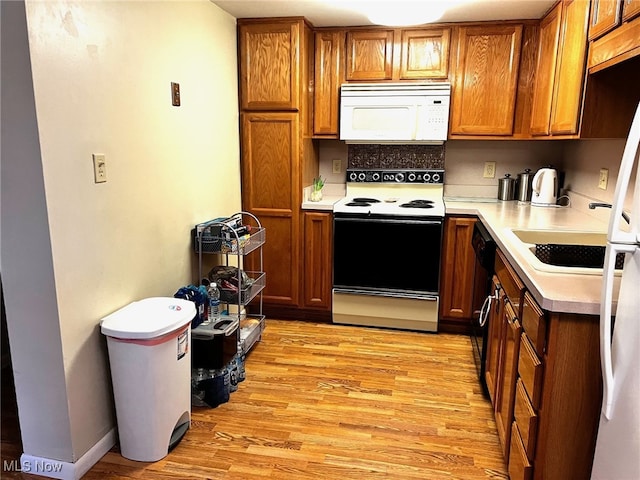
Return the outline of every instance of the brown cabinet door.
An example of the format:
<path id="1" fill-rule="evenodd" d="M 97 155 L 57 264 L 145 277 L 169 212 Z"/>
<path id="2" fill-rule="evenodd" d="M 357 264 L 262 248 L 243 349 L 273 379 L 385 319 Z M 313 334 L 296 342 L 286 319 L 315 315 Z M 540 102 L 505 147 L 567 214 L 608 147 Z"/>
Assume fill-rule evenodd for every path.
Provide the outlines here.
<path id="1" fill-rule="evenodd" d="M 471 241 L 476 219 L 471 217 L 447 217 L 445 222 L 444 239 L 444 249 L 442 259 L 442 267 L 440 305 L 440 317 L 457 320 L 462 328 L 469 329 L 473 313 L 472 309 L 475 256 Z"/>
<path id="2" fill-rule="evenodd" d="M 327 311 L 331 309 L 332 271 L 332 212 L 311 212 L 307 211 L 303 213 L 304 219 L 304 269 L 303 273 L 304 279 L 304 307 L 319 308 Z"/>
<path id="3" fill-rule="evenodd" d="M 582 101 L 582 88 L 585 75 L 585 66 L 587 47 L 587 27 L 589 11 L 588 1 L 580 0 L 563 0 L 562 27 L 560 42 L 561 48 L 558 60 L 554 90 L 550 130 L 552 134 L 578 134 L 579 122 Z"/>
<path id="4" fill-rule="evenodd" d="M 500 356 L 501 339 L 503 323 L 501 320 L 502 298 L 501 287 L 498 278 L 494 275 L 492 282 L 492 289 L 491 291 L 494 295 L 489 320 L 489 331 L 487 341 L 487 352 L 485 368 L 485 379 L 492 404 L 496 409 L 498 400 L 497 395 L 497 390 Z"/>
<path id="5" fill-rule="evenodd" d="M 394 31 L 390 29 L 373 29 L 371 30 L 358 30 L 346 32 L 346 81 L 392 80 L 393 61 Z"/>
<path id="6" fill-rule="evenodd" d="M 591 7 L 591 17 L 588 39 L 593 40 L 607 33 L 620 24 L 621 18 L 621 5 L 624 0 L 593 0 Z"/>
<path id="7" fill-rule="evenodd" d="M 640 0 L 623 0 L 623 11 L 622 18 L 625 22 L 630 20 L 636 16 L 640 14 Z"/>
<path id="8" fill-rule="evenodd" d="M 497 407 L 495 412 L 496 424 L 505 459 L 509 458 L 511 427 L 513 419 L 518 362 L 521 334 L 522 328 L 510 303 L 504 300 L 502 321 L 504 325 L 503 329 L 502 348 L 498 388 L 499 392 Z"/>
<path id="9" fill-rule="evenodd" d="M 456 58 L 455 80 L 453 86 L 452 109 L 450 129 L 450 135 L 512 135 L 513 129 L 522 35 L 522 24 L 506 25 L 459 27 L 458 32 L 458 48 Z"/>
<path id="10" fill-rule="evenodd" d="M 560 32 L 562 3 L 558 3 L 541 22 L 539 38 L 537 66 L 536 72 L 531 117 L 531 135 L 549 135 L 549 130 L 555 74 Z"/>
<path id="11" fill-rule="evenodd" d="M 243 208 L 258 217 L 266 230 L 267 240 L 263 248 L 264 269 L 267 280 L 263 298 L 266 303 L 290 305 L 297 305 L 299 296 L 299 247 L 300 231 L 298 210 L 300 202 L 299 168 L 298 153 L 299 123 L 297 114 L 284 112 L 250 112 L 241 114 L 242 138 L 242 183 Z M 256 259 L 253 253 L 247 257 L 248 270 L 255 270 Z"/>
<path id="12" fill-rule="evenodd" d="M 448 78 L 449 62 L 450 28 L 440 29 L 402 30 L 401 35 L 400 80 L 429 79 L 444 79 Z"/>
<path id="13" fill-rule="evenodd" d="M 343 80 L 343 68 L 345 31 L 323 31 L 315 33 L 315 78 L 314 101 L 314 135 L 325 135 L 331 138 L 338 138 L 339 104 L 340 85 Z"/>
<path id="14" fill-rule="evenodd" d="M 241 109 L 246 110 L 296 110 L 300 108 L 299 90 L 300 74 L 298 66 L 298 59 L 300 47 L 301 21 L 289 21 L 262 23 L 242 23 L 239 19 L 238 26 L 240 56 L 239 60 Z"/>

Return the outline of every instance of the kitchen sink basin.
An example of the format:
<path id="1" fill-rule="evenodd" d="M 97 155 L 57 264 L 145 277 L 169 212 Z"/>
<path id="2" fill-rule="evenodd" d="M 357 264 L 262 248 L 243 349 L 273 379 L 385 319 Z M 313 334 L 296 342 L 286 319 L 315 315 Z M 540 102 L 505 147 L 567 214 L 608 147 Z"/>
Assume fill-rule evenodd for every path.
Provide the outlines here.
<path id="1" fill-rule="evenodd" d="M 606 242 L 606 232 L 521 229 L 508 229 L 508 234 L 513 236 L 514 243 L 535 269 L 546 272 L 555 273 L 597 275 L 601 275 L 604 261 Z M 624 254 L 617 256 L 616 268 L 621 270 L 624 259 Z"/>

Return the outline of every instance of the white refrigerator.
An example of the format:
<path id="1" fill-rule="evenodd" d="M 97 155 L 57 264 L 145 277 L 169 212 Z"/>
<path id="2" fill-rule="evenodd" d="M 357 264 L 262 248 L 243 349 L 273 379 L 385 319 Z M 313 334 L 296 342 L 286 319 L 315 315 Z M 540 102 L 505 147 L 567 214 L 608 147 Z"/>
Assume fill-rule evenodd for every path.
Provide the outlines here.
<path id="1" fill-rule="evenodd" d="M 634 118 L 624 151 L 617 181 L 609 224 L 602 286 L 600 316 L 600 343 L 603 384 L 603 401 L 591 479 L 604 480 L 640 480 L 640 169 L 638 157 L 640 141 L 640 104 Z M 614 300 L 614 273 L 615 257 L 618 252 L 626 253 L 617 299 L 617 308 L 613 311 L 612 304 Z M 629 225 L 622 217 L 623 204 L 630 188 L 633 188 Z M 635 188 L 630 180 L 635 176 Z M 612 322 L 612 312 L 615 316 Z"/>

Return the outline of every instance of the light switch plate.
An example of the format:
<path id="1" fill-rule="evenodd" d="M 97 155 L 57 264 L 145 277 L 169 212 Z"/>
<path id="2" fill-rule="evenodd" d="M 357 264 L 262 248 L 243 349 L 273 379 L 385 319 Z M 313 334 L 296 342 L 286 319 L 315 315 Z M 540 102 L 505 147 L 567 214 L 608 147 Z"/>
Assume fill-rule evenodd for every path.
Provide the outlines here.
<path id="1" fill-rule="evenodd" d="M 335 174 L 340 174 L 342 170 L 341 167 L 341 160 L 339 159 L 334 159 L 332 165 L 332 173 Z"/>
<path id="2" fill-rule="evenodd" d="M 106 162 L 106 158 L 104 154 L 92 154 L 93 159 L 94 171 L 94 183 L 103 183 L 107 181 Z"/>

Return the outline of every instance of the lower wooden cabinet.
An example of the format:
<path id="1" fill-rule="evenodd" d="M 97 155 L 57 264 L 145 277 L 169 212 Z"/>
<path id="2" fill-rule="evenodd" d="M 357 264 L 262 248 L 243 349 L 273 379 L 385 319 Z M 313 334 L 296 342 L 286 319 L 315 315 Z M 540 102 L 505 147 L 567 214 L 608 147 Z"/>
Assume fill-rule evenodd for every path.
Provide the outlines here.
<path id="1" fill-rule="evenodd" d="M 496 423 L 511 480 L 538 480 L 561 479 L 589 480 L 593 458 L 601 405 L 602 391 L 599 352 L 599 316 L 548 312 L 543 311 L 528 291 L 520 297 L 520 307 L 512 310 L 508 301 L 490 316 L 486 377 L 495 413 Z M 510 292 L 518 294 L 520 282 L 502 253 L 498 251 L 493 289 L 499 289 L 503 298 Z"/>
<path id="2" fill-rule="evenodd" d="M 303 268 L 304 295 L 303 300 L 304 308 L 315 308 L 330 311 L 331 307 L 332 273 L 332 212 L 306 211 L 303 213 L 304 239 L 302 248 L 304 257 Z"/>
<path id="3" fill-rule="evenodd" d="M 477 220 L 475 217 L 459 217 L 454 216 L 445 218 L 440 287 L 440 314 L 439 331 L 466 333 L 470 331 L 473 314 L 474 276 L 475 256 L 471 243 L 474 227 Z"/>

